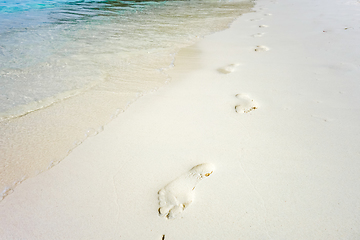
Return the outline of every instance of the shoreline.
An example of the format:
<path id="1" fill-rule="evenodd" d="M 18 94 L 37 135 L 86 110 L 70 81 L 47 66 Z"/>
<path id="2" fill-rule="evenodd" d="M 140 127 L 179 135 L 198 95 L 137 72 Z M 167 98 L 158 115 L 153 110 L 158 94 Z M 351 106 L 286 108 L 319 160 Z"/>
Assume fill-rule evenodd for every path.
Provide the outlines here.
<path id="1" fill-rule="evenodd" d="M 102 131 L 106 125 L 123 112 L 134 102 L 142 96 L 158 90 L 171 80 L 167 73 L 173 66 L 174 56 L 182 47 L 199 40 L 199 37 L 194 35 L 196 31 L 201 36 L 228 26 L 230 13 L 222 16 L 214 16 L 206 26 L 189 28 L 188 38 L 182 37 L 177 44 L 166 43 L 166 47 L 162 49 L 142 49 L 136 52 L 128 54 L 121 59 L 120 52 L 107 56 L 100 56 L 99 69 L 103 79 L 96 84 L 83 89 L 74 96 L 53 102 L 50 106 L 46 106 L 42 109 L 25 114 L 20 117 L 11 118 L 0 121 L 0 130 L 2 128 L 0 154 L 3 162 L 0 168 L 0 200 L 13 192 L 15 187 L 28 178 L 33 177 L 51 168 L 60 162 L 79 145 L 83 143 L 87 138 L 95 136 Z M 239 10 L 238 14 L 246 11 L 252 5 L 246 1 L 242 4 L 235 5 Z M 100 63 L 101 58 L 109 63 L 106 69 Z M 187 30 L 186 25 L 180 27 L 179 34 Z M 217 19 L 216 25 L 210 27 L 209 23 Z M 41 102 L 47 105 L 48 99 Z M 225 3 L 224 8 L 230 8 Z M 91 58 L 98 56 L 94 54 Z M 127 71 L 123 71 L 126 67 Z"/>
<path id="2" fill-rule="evenodd" d="M 353 0 L 354 7 L 332 1 L 304 1 L 296 0 L 291 3 L 281 0 L 269 2 L 258 0 L 254 12 L 242 15 L 226 30 L 209 35 L 194 45 L 179 52 L 173 69 L 167 73 L 173 78 L 171 83 L 160 89 L 139 99 L 120 116 L 108 124 L 101 133 L 78 146 L 56 167 L 26 181 L 0 203 L 0 236 L 6 239 L 28 238 L 33 239 L 154 239 L 225 239 L 324 239 L 355 238 L 359 233 L 359 200 L 360 168 L 357 144 L 360 140 L 359 114 L 360 100 L 357 94 L 360 86 L 356 78 L 360 75 L 357 42 L 360 32 L 356 24 L 356 9 L 360 9 L 360 4 Z M 201 163 L 212 163 L 215 167 L 214 173 L 196 187 L 194 202 L 174 220 L 159 217 L 157 213 L 158 206 L 157 192 L 177 177 Z"/>

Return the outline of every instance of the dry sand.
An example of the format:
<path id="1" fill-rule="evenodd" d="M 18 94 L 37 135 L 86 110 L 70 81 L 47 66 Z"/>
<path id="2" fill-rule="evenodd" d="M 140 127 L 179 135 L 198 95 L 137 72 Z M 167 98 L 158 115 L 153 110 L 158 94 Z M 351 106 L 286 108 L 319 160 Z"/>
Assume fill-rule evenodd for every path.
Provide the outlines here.
<path id="1" fill-rule="evenodd" d="M 23 183 L 0 203 L 0 239 L 152 239 L 156 240 L 217 239 L 360 239 L 360 81 L 360 49 L 358 44 L 360 37 L 360 2 L 355 0 L 281 0 L 275 1 L 257 0 L 256 12 L 243 15 L 233 23 L 230 29 L 208 36 L 195 45 L 180 52 L 171 73 L 172 83 L 151 94 L 145 95 L 105 128 L 103 132 L 82 144 L 57 166 Z M 174 195 L 182 203 L 189 199 L 193 201 L 183 212 L 179 211 L 174 220 L 158 216 L 158 191 L 164 187 L 168 203 Z M 189 198 L 189 186 L 196 185 L 195 174 L 204 174 L 213 170 L 213 174 L 200 182 Z M 210 162 L 212 167 L 188 172 L 194 165 Z M 166 185 L 180 176 L 178 180 Z"/>

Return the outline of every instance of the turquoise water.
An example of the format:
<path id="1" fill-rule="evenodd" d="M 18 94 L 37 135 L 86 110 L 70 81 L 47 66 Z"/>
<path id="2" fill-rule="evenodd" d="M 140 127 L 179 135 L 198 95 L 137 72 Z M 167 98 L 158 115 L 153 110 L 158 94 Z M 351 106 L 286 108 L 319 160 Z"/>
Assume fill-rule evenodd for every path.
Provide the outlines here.
<path id="1" fill-rule="evenodd" d="M 129 23 L 128 19 L 150 6 L 161 6 L 163 2 L 108 1 L 107 1 L 56 1 L 0 1 L 0 82 L 1 86 L 0 93 L 0 117 L 13 117 L 43 107 L 63 98 L 76 94 L 72 91 L 81 89 L 92 84 L 96 84 L 104 80 L 103 75 L 104 71 L 102 62 L 94 61 L 94 54 L 118 53 L 132 51 L 137 46 L 126 46 L 132 34 L 124 33 Z M 50 97 L 53 99 L 40 103 L 40 102 Z M 118 22 L 121 26 L 115 26 L 114 20 Z"/>
<path id="2" fill-rule="evenodd" d="M 0 1 L 0 119 L 12 118 L 47 106 L 55 102 L 78 94 L 109 79 L 117 79 L 116 88 L 121 88 L 117 80 L 133 81 L 132 73 L 141 71 L 153 65 L 165 67 L 171 63 L 170 59 L 162 63 L 155 63 L 160 56 L 150 57 L 145 53 L 152 52 L 161 52 L 166 55 L 175 54 L 178 49 L 194 42 L 198 37 L 223 28 L 244 9 L 244 1 L 215 1 L 211 0 L 177 1 L 88 1 L 84 0 L 72 1 L 59 0 L 55 1 L 29 0 L 25 1 Z M 134 63 L 130 59 L 136 55 L 139 62 Z M 114 68 L 122 69 L 117 72 Z M 130 61 L 132 66 L 128 67 Z"/>

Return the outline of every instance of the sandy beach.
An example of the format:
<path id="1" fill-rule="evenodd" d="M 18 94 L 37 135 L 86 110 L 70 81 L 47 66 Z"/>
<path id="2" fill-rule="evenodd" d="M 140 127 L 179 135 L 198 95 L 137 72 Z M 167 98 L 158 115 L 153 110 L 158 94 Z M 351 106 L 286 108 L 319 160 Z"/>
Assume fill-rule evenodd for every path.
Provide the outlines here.
<path id="1" fill-rule="evenodd" d="M 360 81 L 360 49 L 357 44 L 360 37 L 360 2 L 355 0 L 291 0 L 257 0 L 254 11 L 243 15 L 233 22 L 229 29 L 206 36 L 193 46 L 181 50 L 175 58 L 175 67 L 168 72 L 172 81 L 157 91 L 144 95 L 105 127 L 104 131 L 82 143 L 55 167 L 23 182 L 9 195 L 0 202 L 0 239 L 152 239 L 156 240 L 215 239 L 360 239 Z M 204 163 L 209 164 L 193 169 L 193 167 Z"/>

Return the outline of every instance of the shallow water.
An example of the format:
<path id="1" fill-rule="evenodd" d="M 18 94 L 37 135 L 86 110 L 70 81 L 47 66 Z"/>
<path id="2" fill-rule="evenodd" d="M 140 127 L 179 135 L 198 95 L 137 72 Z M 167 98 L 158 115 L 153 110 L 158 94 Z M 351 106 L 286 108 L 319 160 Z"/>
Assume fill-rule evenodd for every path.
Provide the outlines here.
<path id="1" fill-rule="evenodd" d="M 173 66 L 176 53 L 182 48 L 190 45 L 206 34 L 226 28 L 234 18 L 250 10 L 253 2 L 244 0 L 232 1 L 195 0 L 191 1 L 85 1 L 65 1 L 24 0 L 20 1 L 0 1 L 0 123 L 1 135 L 0 155 L 2 156 L 0 170 L 0 189 L 4 189 L 3 196 L 12 191 L 13 186 L 25 179 L 44 170 L 58 162 L 87 137 L 98 134 L 109 120 L 124 110 L 130 103 L 143 94 L 155 90 L 170 79 L 166 71 Z"/>
<path id="2" fill-rule="evenodd" d="M 132 82 L 132 71 L 137 70 L 146 70 L 155 58 L 145 54 L 150 53 L 165 51 L 164 55 L 175 53 L 178 48 L 194 42 L 194 38 L 222 28 L 225 23 L 218 18 L 231 18 L 236 17 L 240 2 L 193 1 L 44 1 L 29 0 L 18 3 L 11 1 L 3 1 L 0 6 L 0 77 L 1 81 L 0 100 L 0 117 L 4 118 L 15 117 L 48 105 L 54 102 L 77 94 L 86 89 L 97 85 L 111 78 L 122 79 Z M 129 67 L 129 63 L 136 54 L 136 60 L 140 55 L 143 60 Z M 162 67 L 169 65 L 169 59 L 167 63 L 163 62 Z"/>

